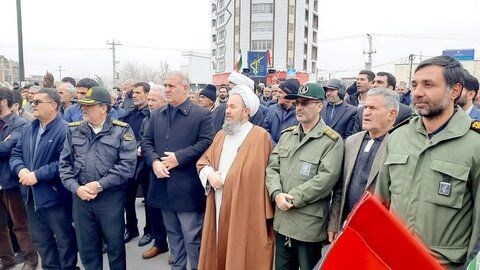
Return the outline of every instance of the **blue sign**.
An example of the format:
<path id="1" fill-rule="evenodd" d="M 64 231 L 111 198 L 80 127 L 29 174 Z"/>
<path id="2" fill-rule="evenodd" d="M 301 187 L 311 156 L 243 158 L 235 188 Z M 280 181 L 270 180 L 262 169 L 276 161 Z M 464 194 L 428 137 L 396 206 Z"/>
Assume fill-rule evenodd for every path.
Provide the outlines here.
<path id="1" fill-rule="evenodd" d="M 450 56 L 458 60 L 474 60 L 474 54 L 475 50 L 473 49 L 461 49 L 457 50 L 456 49 L 452 50 L 444 50 L 442 54 L 444 56 Z"/>
<path id="2" fill-rule="evenodd" d="M 267 53 L 265 52 L 261 52 L 249 51 L 248 54 L 248 68 L 250 69 L 249 76 L 250 77 L 266 77 L 268 72 L 267 59 Z"/>

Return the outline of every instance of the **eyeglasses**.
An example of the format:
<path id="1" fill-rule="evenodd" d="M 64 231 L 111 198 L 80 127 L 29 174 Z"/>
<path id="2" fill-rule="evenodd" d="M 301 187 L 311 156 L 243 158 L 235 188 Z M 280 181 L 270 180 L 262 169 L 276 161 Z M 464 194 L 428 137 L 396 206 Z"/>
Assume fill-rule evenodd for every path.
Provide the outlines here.
<path id="1" fill-rule="evenodd" d="M 42 103 L 54 103 L 50 101 L 33 100 L 32 104 L 37 105 L 41 104 Z"/>
<path id="2" fill-rule="evenodd" d="M 298 101 L 294 101 L 293 103 L 295 106 L 302 105 L 300 106 L 305 107 L 309 105 L 310 104 L 321 103 L 321 101 L 316 101 L 304 100 L 300 100 L 302 101 L 296 100 Z"/>

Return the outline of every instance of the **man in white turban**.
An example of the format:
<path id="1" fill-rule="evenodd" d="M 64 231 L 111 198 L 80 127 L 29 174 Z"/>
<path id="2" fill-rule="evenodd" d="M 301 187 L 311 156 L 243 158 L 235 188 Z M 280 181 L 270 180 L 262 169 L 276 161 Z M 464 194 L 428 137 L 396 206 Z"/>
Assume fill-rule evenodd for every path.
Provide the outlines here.
<path id="1" fill-rule="evenodd" d="M 254 81 L 246 76 L 242 74 L 236 72 L 232 72 L 228 78 L 229 84 L 229 88 L 232 89 L 237 86 L 245 86 L 247 87 L 242 89 L 249 89 L 252 94 L 256 97 L 259 102 L 259 98 L 254 94 Z M 222 129 L 225 118 L 225 111 L 226 105 L 222 105 L 217 108 L 213 114 L 213 120 L 214 132 L 216 133 Z M 267 109 L 266 107 L 258 103 L 257 109 L 252 113 L 251 111 L 249 121 L 255 125 L 262 126 L 264 122 Z"/>
<path id="2" fill-rule="evenodd" d="M 259 110 L 259 99 L 247 85 L 236 85 L 231 91 L 226 110 L 226 116 L 223 128 L 216 136 L 212 144 L 198 161 L 197 166 L 201 182 L 205 189 L 207 201 L 198 269 L 216 270 L 221 269 L 272 269 L 274 235 L 272 228 L 273 209 L 267 194 L 265 178 L 265 172 L 272 146 L 270 138 L 266 130 L 249 122 L 249 118 Z"/>
<path id="3" fill-rule="evenodd" d="M 229 76 L 228 79 L 230 88 L 232 88 L 237 85 L 245 85 L 249 87 L 253 92 L 254 90 L 254 81 L 246 76 L 242 74 L 236 72 L 232 72 Z"/>

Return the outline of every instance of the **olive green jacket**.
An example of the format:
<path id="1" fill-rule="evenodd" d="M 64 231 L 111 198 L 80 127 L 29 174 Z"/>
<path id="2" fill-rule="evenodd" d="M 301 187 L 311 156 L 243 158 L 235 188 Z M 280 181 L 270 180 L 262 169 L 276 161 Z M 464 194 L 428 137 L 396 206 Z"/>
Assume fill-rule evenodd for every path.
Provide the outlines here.
<path id="1" fill-rule="evenodd" d="M 449 269 L 465 262 L 467 255 L 472 249 L 477 239 L 480 235 L 480 193 L 478 193 L 480 177 L 480 134 L 471 128 L 472 124 L 470 118 L 457 106 L 456 111 L 445 128 L 429 140 L 420 116 L 415 117 L 408 123 L 398 128 L 390 134 L 386 146 L 384 163 L 376 186 L 376 195 L 380 197 L 395 215 L 402 220 L 410 232 L 423 241 L 440 263 L 445 264 Z"/>
<path id="2" fill-rule="evenodd" d="M 328 238 L 326 234 L 329 214 L 329 207 L 332 190 L 340 177 L 343 155 L 344 145 L 341 137 L 321 120 L 300 142 L 300 125 L 287 129 L 282 135 L 278 143 L 271 154 L 266 171 L 267 189 L 273 202 L 279 193 L 288 193 L 294 197 L 293 202 L 294 207 L 286 211 L 282 211 L 277 206 L 274 218 L 274 229 L 283 235 L 305 242 L 319 242 Z"/>

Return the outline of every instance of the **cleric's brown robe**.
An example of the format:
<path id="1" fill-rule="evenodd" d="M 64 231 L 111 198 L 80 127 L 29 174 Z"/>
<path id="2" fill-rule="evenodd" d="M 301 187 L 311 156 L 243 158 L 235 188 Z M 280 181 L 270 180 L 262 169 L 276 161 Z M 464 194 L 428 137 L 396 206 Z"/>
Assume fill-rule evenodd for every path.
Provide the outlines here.
<path id="1" fill-rule="evenodd" d="M 215 195 L 213 189 L 207 196 L 207 201 L 198 268 L 200 270 L 248 269 L 263 270 L 271 270 L 273 262 L 274 238 L 274 233 L 272 225 L 273 213 L 272 203 L 269 199 L 267 192 L 265 180 L 265 171 L 272 148 L 271 142 L 268 133 L 262 128 L 254 126 L 250 131 L 238 150 L 237 154 L 228 172 L 223 189 L 223 197 L 220 212 L 218 233 L 219 237 L 218 246 L 216 245 L 217 241 Z M 218 132 L 212 144 L 197 162 L 197 170 L 199 171 L 205 166 L 210 164 L 217 171 L 226 134 L 223 130 Z"/>

